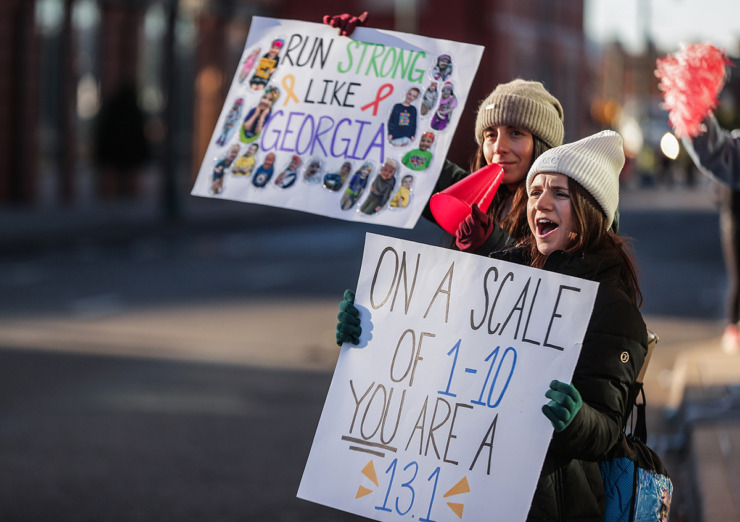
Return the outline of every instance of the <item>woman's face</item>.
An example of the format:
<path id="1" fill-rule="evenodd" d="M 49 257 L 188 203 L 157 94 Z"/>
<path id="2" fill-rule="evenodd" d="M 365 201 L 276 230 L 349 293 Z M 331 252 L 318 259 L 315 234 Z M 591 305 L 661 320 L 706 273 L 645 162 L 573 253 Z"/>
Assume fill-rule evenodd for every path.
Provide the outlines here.
<path id="1" fill-rule="evenodd" d="M 488 128 L 484 133 L 483 152 L 487 164 L 495 163 L 500 165 L 504 171 L 502 183 L 513 189 L 525 178 L 531 165 L 534 147 L 534 141 L 531 133 L 523 129 L 511 126 L 502 125 Z"/>
<path id="2" fill-rule="evenodd" d="M 538 251 L 546 256 L 556 250 L 564 250 L 575 240 L 575 226 L 570 194 L 568 187 L 568 179 L 564 174 L 546 173 L 541 173 L 536 175 L 532 182 L 527 205 L 528 224 L 535 238 Z"/>

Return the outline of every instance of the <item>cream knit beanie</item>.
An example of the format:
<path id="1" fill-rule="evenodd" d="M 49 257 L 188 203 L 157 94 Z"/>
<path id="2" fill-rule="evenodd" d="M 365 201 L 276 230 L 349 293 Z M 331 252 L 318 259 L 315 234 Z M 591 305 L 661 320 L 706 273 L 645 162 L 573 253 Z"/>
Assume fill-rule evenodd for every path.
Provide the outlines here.
<path id="1" fill-rule="evenodd" d="M 535 160 L 526 178 L 526 184 L 528 196 L 534 177 L 539 173 L 558 173 L 566 175 L 576 181 L 594 197 L 607 217 L 607 229 L 611 227 L 619 200 L 619 177 L 625 161 L 622 137 L 614 131 L 606 130 L 575 142 L 557 147 L 544 152 Z"/>
<path id="2" fill-rule="evenodd" d="M 551 148 L 562 144 L 564 133 L 563 116 L 563 110 L 559 101 L 548 92 L 540 82 L 516 79 L 510 82 L 498 85 L 480 105 L 477 113 L 475 129 L 475 137 L 479 146 L 483 141 L 483 134 L 486 129 L 495 125 L 510 125 L 524 129 L 541 139 L 546 144 Z"/>

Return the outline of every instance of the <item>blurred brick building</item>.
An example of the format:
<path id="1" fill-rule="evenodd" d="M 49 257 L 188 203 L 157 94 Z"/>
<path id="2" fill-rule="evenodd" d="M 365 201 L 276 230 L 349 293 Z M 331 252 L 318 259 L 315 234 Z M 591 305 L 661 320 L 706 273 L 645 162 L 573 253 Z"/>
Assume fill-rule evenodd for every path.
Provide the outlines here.
<path id="1" fill-rule="evenodd" d="M 283 0 L 3 0 L 0 9 L 0 205 L 43 206 L 81 205 L 121 198 L 183 197 L 187 194 L 217 120 L 244 45 L 252 15 L 321 22 L 322 14 L 370 11 L 369 26 L 482 45 L 485 51 L 449 156 L 465 166 L 476 147 L 472 133 L 477 105 L 496 84 L 518 77 L 540 81 L 561 100 L 565 110 L 566 141 L 593 131 L 590 117 L 591 79 L 583 27 L 583 0 L 435 0 L 315 1 Z M 152 153 L 134 162 L 135 148 L 124 138 L 117 153 L 131 164 L 124 169 L 110 169 L 96 161 L 96 144 L 100 134 L 99 121 L 118 91 L 133 85 L 143 120 L 143 131 Z"/>

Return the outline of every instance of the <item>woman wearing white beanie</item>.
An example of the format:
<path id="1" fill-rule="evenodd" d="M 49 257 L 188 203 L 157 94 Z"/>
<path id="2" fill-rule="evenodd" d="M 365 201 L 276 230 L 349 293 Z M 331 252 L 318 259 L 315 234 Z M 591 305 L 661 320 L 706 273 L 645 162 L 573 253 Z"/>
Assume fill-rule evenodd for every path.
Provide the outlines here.
<path id="1" fill-rule="evenodd" d="M 604 131 L 579 141 L 547 150 L 535 160 L 526 177 L 526 213 L 530 232 L 516 247 L 492 253 L 494 258 L 595 281 L 600 284 L 578 362 L 571 383 L 552 381 L 544 396 L 550 401 L 541 408 L 556 430 L 546 456 L 527 521 L 572 520 L 602 522 L 605 514 L 605 492 L 597 461 L 605 456 L 617 440 L 631 409 L 628 404 L 629 392 L 643 364 L 647 351 L 647 331 L 638 307 L 641 297 L 634 262 L 624 241 L 611 228 L 619 200 L 619 175 L 624 164 L 623 139 L 614 131 Z M 337 343 L 358 343 L 361 330 L 353 293 L 347 289 L 338 314 Z"/>
<path id="2" fill-rule="evenodd" d="M 641 298 L 633 260 L 623 240 L 610 229 L 618 203 L 620 174 L 624 161 L 622 137 L 612 131 L 604 131 L 576 142 L 551 149 L 536 159 L 527 176 L 527 214 L 531 235 L 514 248 L 491 255 L 496 258 L 599 282 L 599 288 L 580 356 L 571 383 L 553 381 L 545 394 L 549 402 L 542 408 L 555 429 L 529 513 L 528 520 L 587 520 L 600 521 L 604 519 L 604 488 L 597 462 L 616 442 L 629 413 L 628 394 L 642 366 L 647 350 L 646 327 L 637 306 Z"/>

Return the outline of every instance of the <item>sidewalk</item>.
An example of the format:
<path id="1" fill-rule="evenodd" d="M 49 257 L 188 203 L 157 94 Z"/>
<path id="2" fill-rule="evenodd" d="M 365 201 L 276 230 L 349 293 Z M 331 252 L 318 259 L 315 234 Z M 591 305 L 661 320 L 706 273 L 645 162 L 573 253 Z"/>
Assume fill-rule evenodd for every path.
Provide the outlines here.
<path id="1" fill-rule="evenodd" d="M 695 504 L 691 511 L 697 520 L 705 522 L 740 520 L 740 353 L 727 354 L 722 351 L 719 337 L 714 337 L 681 352 L 674 365 L 671 395 L 666 412 L 676 411 L 673 424 L 687 445 L 689 481 Z"/>
<path id="2" fill-rule="evenodd" d="M 738 493 L 740 489 L 740 425 L 733 423 L 720 422 L 710 425 L 698 425 L 692 431 L 691 455 L 698 495 L 700 502 L 698 508 L 700 520 L 707 522 L 740 520 L 740 513 Z"/>

